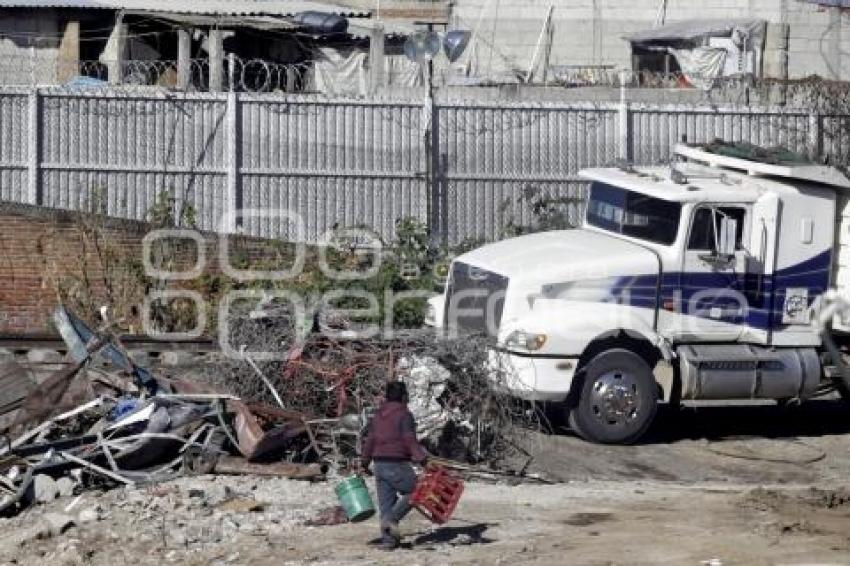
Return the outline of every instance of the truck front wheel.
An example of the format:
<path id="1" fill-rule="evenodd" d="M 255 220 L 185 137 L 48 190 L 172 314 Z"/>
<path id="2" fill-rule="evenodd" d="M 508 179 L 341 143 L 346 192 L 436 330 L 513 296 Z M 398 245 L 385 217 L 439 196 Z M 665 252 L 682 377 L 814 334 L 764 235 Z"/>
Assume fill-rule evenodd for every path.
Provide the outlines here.
<path id="1" fill-rule="evenodd" d="M 640 356 L 626 349 L 611 349 L 598 354 L 584 368 L 584 377 L 577 403 L 569 410 L 569 423 L 577 434 L 588 441 L 610 444 L 629 444 L 638 440 L 648 429 L 657 411 L 658 389 L 650 367 Z"/>

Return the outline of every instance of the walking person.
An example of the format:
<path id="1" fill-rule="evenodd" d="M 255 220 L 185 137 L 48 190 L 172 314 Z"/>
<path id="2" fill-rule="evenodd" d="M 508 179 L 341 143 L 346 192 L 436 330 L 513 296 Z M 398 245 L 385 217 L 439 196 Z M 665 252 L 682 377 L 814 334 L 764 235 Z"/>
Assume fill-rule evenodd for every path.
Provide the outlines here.
<path id="1" fill-rule="evenodd" d="M 362 468 L 368 472 L 369 464 L 374 462 L 374 475 L 376 479 L 381 528 L 381 547 L 387 550 L 393 550 L 399 546 L 401 539 L 399 523 L 411 510 L 410 497 L 418 479 L 410 462 L 424 464 L 428 455 L 416 437 L 416 426 L 414 418 L 408 408 L 408 395 L 406 385 L 398 380 L 387 384 L 384 401 L 370 422 L 362 452 Z"/>

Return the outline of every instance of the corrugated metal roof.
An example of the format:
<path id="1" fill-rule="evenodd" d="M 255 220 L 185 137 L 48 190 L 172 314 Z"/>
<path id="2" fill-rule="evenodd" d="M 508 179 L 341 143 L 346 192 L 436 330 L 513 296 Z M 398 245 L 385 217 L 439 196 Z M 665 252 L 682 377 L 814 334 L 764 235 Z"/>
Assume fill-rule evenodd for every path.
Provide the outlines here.
<path id="1" fill-rule="evenodd" d="M 349 17 L 370 17 L 370 12 L 329 3 L 300 0 L 0 0 L 0 8 L 49 8 L 126 10 L 140 12 L 171 13 L 209 15 L 245 16 L 252 15 L 269 15 L 290 17 L 300 12 L 313 10 L 327 12 Z"/>
<path id="2" fill-rule="evenodd" d="M 673 41 L 692 40 L 707 36 L 729 36 L 736 28 L 761 35 L 765 24 L 765 20 L 759 19 L 692 19 L 669 23 L 665 25 L 629 34 L 623 37 L 628 41 L 634 43 L 640 43 L 658 41 Z"/>

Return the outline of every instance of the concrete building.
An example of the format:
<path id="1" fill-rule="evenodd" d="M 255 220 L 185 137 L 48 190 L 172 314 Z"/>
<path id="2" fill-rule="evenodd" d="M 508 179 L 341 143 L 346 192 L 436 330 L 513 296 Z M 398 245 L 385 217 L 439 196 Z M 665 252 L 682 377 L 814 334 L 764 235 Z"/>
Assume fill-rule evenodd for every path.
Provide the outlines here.
<path id="1" fill-rule="evenodd" d="M 63 82 L 75 76 L 78 72 L 76 62 L 80 59 L 79 21 L 62 18 L 57 10 L 49 9 L 42 12 L 11 10 L 0 10 L 0 67 L 2 74 L 0 81 L 4 84 L 41 84 Z"/>
<path id="2" fill-rule="evenodd" d="M 343 0 L 347 5 L 370 6 L 381 19 L 404 18 L 409 20 L 444 19 L 450 26 L 474 30 L 476 35 L 467 63 L 475 76 L 500 80 L 513 80 L 527 75 L 532 67 L 541 67 L 547 59 L 551 66 L 593 67 L 611 69 L 633 69 L 632 46 L 623 37 L 659 26 L 691 20 L 764 20 L 766 27 L 762 44 L 763 54 L 759 71 L 762 76 L 799 78 L 812 75 L 833 79 L 850 79 L 850 33 L 845 29 L 850 21 L 850 14 L 844 12 L 850 5 L 848 0 L 473 0 L 434 1 L 429 0 Z"/>
<path id="3" fill-rule="evenodd" d="M 0 0 L 0 85 L 49 85 L 64 84 L 80 75 L 105 79 L 114 84 L 125 82 L 184 88 L 193 80 L 214 91 L 223 89 L 227 56 L 232 54 L 242 61 L 262 60 L 262 65 L 300 65 L 313 60 L 316 47 L 368 47 L 372 31 L 370 13 L 329 2 L 306 0 Z M 344 27 L 339 30 L 299 22 L 297 18 L 306 13 L 340 20 Z M 294 90 L 302 90 L 303 72 L 279 81 Z M 256 70 L 242 68 L 240 76 L 250 77 Z M 269 71 L 259 81 L 268 80 L 275 72 Z M 349 22 L 356 32 L 347 34 Z M 193 66 L 192 61 L 201 61 L 203 66 Z"/>
<path id="4" fill-rule="evenodd" d="M 484 74 L 514 74 L 529 68 L 551 7 L 551 41 L 550 65 L 608 65 L 629 70 L 632 65 L 630 44 L 622 38 L 626 35 L 651 28 L 658 24 L 697 19 L 763 19 L 768 23 L 764 50 L 775 50 L 765 58 L 766 75 L 778 77 L 784 74 L 785 56 L 787 52 L 787 74 L 793 79 L 815 74 L 831 79 L 850 79 L 850 33 L 846 30 L 850 15 L 842 11 L 843 0 L 807 1 L 803 0 L 688 0 L 454 0 L 450 18 L 453 25 L 472 29 L 478 32 L 475 53 L 478 70 Z"/>
<path id="5" fill-rule="evenodd" d="M 314 55 L 298 51 L 304 40 L 286 42 L 284 35 L 293 28 L 288 18 L 303 10 L 320 9 L 371 24 L 358 32 L 364 61 L 370 37 L 380 37 L 372 23 L 389 32 L 402 26 L 435 24 L 437 29 L 462 28 L 473 30 L 474 38 L 454 74 L 456 78 L 471 80 L 467 83 L 537 81 L 562 67 L 616 74 L 616 70 L 675 70 L 670 58 L 646 56 L 645 44 L 638 49 L 624 38 L 639 32 L 687 21 L 756 20 L 765 22 L 754 65 L 756 76 L 801 78 L 812 74 L 831 79 L 850 79 L 850 34 L 846 30 L 848 0 L 581 0 L 87 0 L 0 0 L 0 84 L 62 84 L 79 73 L 79 61 L 99 61 L 113 70 L 121 68 L 120 60 L 205 58 L 212 51 L 210 76 L 221 77 L 221 57 L 232 52 L 246 60 L 263 59 L 289 65 Z M 249 25 L 270 27 L 235 39 L 222 31 Z M 390 77 L 393 69 L 363 64 Z M 376 52 L 397 53 L 377 44 Z M 181 34 L 161 32 L 182 27 Z M 121 72 L 103 73 L 120 79 Z M 381 85 L 381 78 L 371 77 L 371 82 Z M 199 39 L 197 29 L 208 39 Z"/>

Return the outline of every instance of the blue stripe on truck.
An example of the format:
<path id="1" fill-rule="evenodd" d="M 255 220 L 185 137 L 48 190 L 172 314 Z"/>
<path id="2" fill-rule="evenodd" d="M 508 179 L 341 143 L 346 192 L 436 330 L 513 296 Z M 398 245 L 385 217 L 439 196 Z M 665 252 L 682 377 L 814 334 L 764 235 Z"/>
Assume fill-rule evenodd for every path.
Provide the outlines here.
<path id="1" fill-rule="evenodd" d="M 674 311 L 691 315 L 708 317 L 712 309 L 721 309 L 721 317 L 711 319 L 737 324 L 742 324 L 763 330 L 784 328 L 782 314 L 787 289 L 792 288 L 808 289 L 809 307 L 815 298 L 827 290 L 832 262 L 832 251 L 828 250 L 801 263 L 780 269 L 773 276 L 764 276 L 761 282 L 762 292 L 758 294 L 759 276 L 752 274 L 677 272 L 667 272 L 662 275 L 660 285 L 661 305 L 657 305 L 658 275 L 644 275 L 613 278 L 610 294 L 603 302 L 615 302 L 641 308 L 666 308 L 672 305 Z M 741 296 L 746 302 L 741 306 Z"/>

